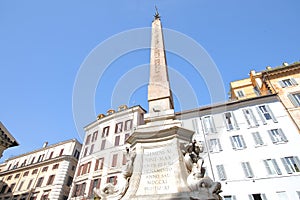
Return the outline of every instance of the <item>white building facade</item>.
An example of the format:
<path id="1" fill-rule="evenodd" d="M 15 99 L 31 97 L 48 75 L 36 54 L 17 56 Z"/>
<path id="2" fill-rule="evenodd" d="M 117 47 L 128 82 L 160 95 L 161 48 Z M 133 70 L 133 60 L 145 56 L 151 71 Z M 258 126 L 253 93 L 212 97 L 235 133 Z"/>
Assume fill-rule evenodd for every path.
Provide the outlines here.
<path id="1" fill-rule="evenodd" d="M 197 141 L 201 141 L 204 147 L 203 157 L 207 175 L 222 184 L 222 196 L 227 200 L 235 199 L 242 200 L 288 200 L 300 199 L 300 163 L 299 161 L 300 153 L 298 149 L 300 144 L 300 137 L 296 126 L 280 101 L 276 95 L 269 95 L 249 99 L 204 107 L 198 109 L 177 113 L 177 118 L 182 120 L 182 127 L 196 131 L 194 137 Z"/>
<path id="2" fill-rule="evenodd" d="M 43 148 L 21 155 L 8 159 L 1 165 L 0 178 L 0 199 L 3 200 L 9 199 L 18 200 L 36 200 L 40 199 L 63 200 L 67 199 L 73 179 L 80 153 L 81 145 L 77 140 L 73 139 L 51 145 L 44 144 Z"/>

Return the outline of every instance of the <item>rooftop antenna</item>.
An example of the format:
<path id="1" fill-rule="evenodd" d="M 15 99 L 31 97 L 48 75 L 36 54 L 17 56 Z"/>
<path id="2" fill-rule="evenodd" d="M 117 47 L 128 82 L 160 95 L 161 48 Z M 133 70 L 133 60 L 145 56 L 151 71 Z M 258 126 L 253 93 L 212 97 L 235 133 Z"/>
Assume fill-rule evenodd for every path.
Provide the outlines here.
<path id="1" fill-rule="evenodd" d="M 156 19 L 160 19 L 160 16 L 156 5 L 155 4 L 155 8 L 156 12 L 154 16 L 155 18 Z"/>

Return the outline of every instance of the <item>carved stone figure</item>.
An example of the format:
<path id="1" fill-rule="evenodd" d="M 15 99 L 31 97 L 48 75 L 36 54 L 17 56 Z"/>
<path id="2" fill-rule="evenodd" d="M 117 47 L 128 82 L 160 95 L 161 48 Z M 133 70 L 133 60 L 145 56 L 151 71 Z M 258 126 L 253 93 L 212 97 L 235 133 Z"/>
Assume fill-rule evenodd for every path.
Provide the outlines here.
<path id="1" fill-rule="evenodd" d="M 202 143 L 198 142 L 194 139 L 193 142 L 187 145 L 186 146 L 184 152 L 183 150 L 185 164 L 187 168 L 190 173 L 187 178 L 187 182 L 188 186 L 191 190 L 191 191 L 198 192 L 198 195 L 192 196 L 191 199 L 199 199 L 201 198 L 201 194 L 208 194 L 208 196 L 212 198 L 217 200 L 222 199 L 219 195 L 221 191 L 221 185 L 219 182 L 215 182 L 208 177 L 204 177 L 205 171 L 206 170 L 202 167 L 204 162 L 200 155 L 203 151 L 203 148 Z"/>
<path id="2" fill-rule="evenodd" d="M 130 152 L 129 148 L 126 147 L 126 152 L 124 152 L 124 154 L 126 158 L 126 163 L 122 170 L 122 173 L 119 174 L 117 178 L 117 185 L 113 185 L 112 183 L 108 183 L 104 185 L 105 186 L 99 189 L 95 188 L 93 189 L 95 196 L 99 197 L 104 200 L 115 199 L 113 200 L 119 199 L 123 196 L 128 188 L 129 182 L 129 180 L 132 174 L 133 170 L 133 163 L 136 156 L 136 152 Z"/>

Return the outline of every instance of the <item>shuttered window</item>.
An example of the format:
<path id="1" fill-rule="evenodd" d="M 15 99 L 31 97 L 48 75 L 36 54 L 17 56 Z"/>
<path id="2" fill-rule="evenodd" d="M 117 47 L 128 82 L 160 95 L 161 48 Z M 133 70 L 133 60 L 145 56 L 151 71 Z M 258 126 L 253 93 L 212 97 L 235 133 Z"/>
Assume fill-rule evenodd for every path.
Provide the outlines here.
<path id="1" fill-rule="evenodd" d="M 263 124 L 267 124 L 268 119 L 269 120 L 273 120 L 274 123 L 277 123 L 278 122 L 273 113 L 268 105 L 260 105 L 262 106 L 258 106 L 257 109 L 258 114 L 259 114 Z"/>
<path id="2" fill-rule="evenodd" d="M 242 135 L 234 135 L 236 136 L 231 136 L 230 139 L 233 149 L 244 149 L 246 148 L 246 144 L 244 140 Z"/>
<path id="3" fill-rule="evenodd" d="M 264 143 L 259 132 L 252 132 L 252 135 L 256 146 L 260 146 L 265 144 Z"/>
<path id="4" fill-rule="evenodd" d="M 249 109 L 243 109 L 243 112 L 248 125 L 248 128 L 255 127 L 259 126 L 259 125 L 253 113 L 252 109 L 248 108 Z"/>
<path id="5" fill-rule="evenodd" d="M 218 165 L 216 166 L 219 178 L 219 180 L 226 180 L 227 179 L 224 167 L 223 165 Z"/>
<path id="6" fill-rule="evenodd" d="M 272 129 L 268 131 L 270 137 L 272 141 L 272 142 L 276 144 L 277 143 L 283 142 L 287 142 L 288 141 L 285 135 L 282 130 L 283 129 L 278 128 L 280 129 Z"/>
<path id="7" fill-rule="evenodd" d="M 296 156 L 289 156 L 291 157 L 287 157 L 281 158 L 281 160 L 288 174 L 297 173 L 295 172 L 300 172 L 300 162 L 298 157 Z"/>
<path id="8" fill-rule="evenodd" d="M 243 172 L 244 170 L 245 177 L 250 178 L 252 178 L 254 176 L 253 173 L 252 169 L 249 162 L 242 162 L 241 165 L 242 163 Z"/>
<path id="9" fill-rule="evenodd" d="M 263 161 L 267 172 L 269 176 L 270 175 L 281 175 L 282 173 L 275 159 L 267 159 Z"/>

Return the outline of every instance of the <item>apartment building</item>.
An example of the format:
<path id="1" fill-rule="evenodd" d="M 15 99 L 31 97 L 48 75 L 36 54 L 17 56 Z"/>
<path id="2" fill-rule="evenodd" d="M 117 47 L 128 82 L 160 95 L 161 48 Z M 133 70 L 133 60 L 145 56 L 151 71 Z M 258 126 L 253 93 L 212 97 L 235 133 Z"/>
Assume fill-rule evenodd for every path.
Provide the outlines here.
<path id="1" fill-rule="evenodd" d="M 300 62 L 296 62 L 292 64 L 287 63 L 283 63 L 282 66 L 278 66 L 273 68 L 269 66 L 264 71 L 258 72 L 251 70 L 249 77 L 241 80 L 234 81 L 230 83 L 230 88 L 231 100 L 238 100 L 258 96 L 270 94 L 277 94 L 281 101 L 300 131 L 300 72 Z"/>
<path id="2" fill-rule="evenodd" d="M 72 139 L 48 146 L 48 143 L 45 143 L 42 148 L 8 159 L 1 165 L 0 178 L 0 200 L 12 199 L 15 200 L 36 200 L 43 199 L 60 200 L 67 199 L 73 179 L 80 153 L 81 149 L 81 145 L 76 139 Z"/>
<path id="3" fill-rule="evenodd" d="M 118 111 L 110 110 L 109 109 L 106 115 L 102 114 L 99 115 L 97 120 L 88 125 L 84 129 L 86 134 L 82 148 L 82 152 L 74 179 L 71 192 L 68 199 L 80 199 L 84 198 L 93 199 L 94 195 L 93 189 L 102 187 L 107 183 L 117 184 L 117 175 L 121 173 L 122 167 L 126 163 L 126 159 L 124 155 L 126 148 L 125 142 L 137 126 L 144 124 L 144 116 L 145 110 L 139 106 L 130 107 L 130 108 L 124 105 L 118 108 Z"/>
<path id="4" fill-rule="evenodd" d="M 300 155 L 297 148 L 300 144 L 300 137 L 296 126 L 276 94 L 272 94 L 235 101 L 201 107 L 193 110 L 184 111 L 177 113 L 177 119 L 182 121 L 182 126 L 187 129 L 194 130 L 194 139 L 201 141 L 205 149 L 203 156 L 207 175 L 222 184 L 222 196 L 227 200 L 242 199 L 256 200 L 277 199 L 281 200 L 292 199 L 299 199 L 300 192 L 300 188 L 297 183 L 300 181 L 300 163 L 299 159 Z"/>

